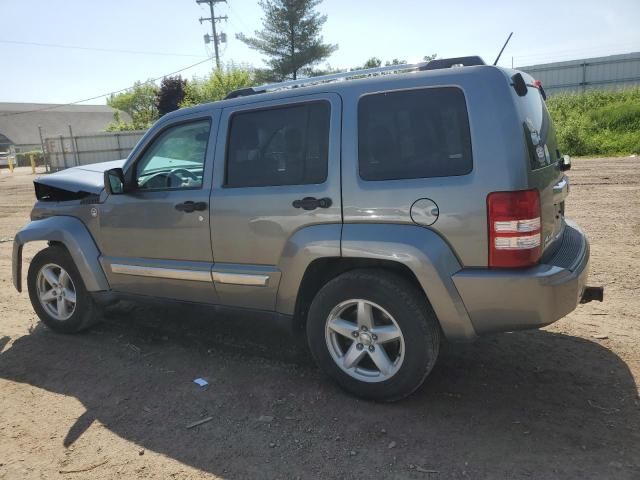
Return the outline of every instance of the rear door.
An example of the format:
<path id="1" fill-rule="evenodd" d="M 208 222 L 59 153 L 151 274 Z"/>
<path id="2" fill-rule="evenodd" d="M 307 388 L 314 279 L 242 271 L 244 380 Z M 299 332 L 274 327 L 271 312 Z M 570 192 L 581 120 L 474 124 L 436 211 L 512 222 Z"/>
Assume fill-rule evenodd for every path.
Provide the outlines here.
<path id="1" fill-rule="evenodd" d="M 212 242 L 215 260 L 213 278 L 222 304 L 267 310 L 274 310 L 281 273 L 278 267 L 292 235 L 308 226 L 342 222 L 340 178 L 340 128 L 341 100 L 338 94 L 300 95 L 282 100 L 255 103 L 225 109 L 222 113 L 215 160 L 214 185 L 211 196 Z"/>
<path id="2" fill-rule="evenodd" d="M 554 127 L 544 101 L 538 89 L 529 85 L 527 95 L 520 97 L 514 94 L 520 115 L 527 147 L 529 167 L 529 187 L 538 189 L 540 193 L 541 209 L 541 226 L 543 251 L 552 246 L 560 237 L 564 228 L 564 204 L 569 188 L 568 179 L 558 167 L 558 161 L 560 157 Z M 531 77 L 522 75 L 527 79 L 527 83 L 532 82 Z"/>

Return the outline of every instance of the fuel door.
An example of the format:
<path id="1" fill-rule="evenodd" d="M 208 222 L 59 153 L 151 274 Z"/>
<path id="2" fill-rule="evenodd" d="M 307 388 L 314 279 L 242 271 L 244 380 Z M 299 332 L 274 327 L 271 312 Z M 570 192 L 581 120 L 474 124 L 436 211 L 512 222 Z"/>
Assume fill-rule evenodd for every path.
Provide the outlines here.
<path id="1" fill-rule="evenodd" d="M 437 221 L 439 214 L 439 209 L 436 203 L 432 199 L 424 198 L 415 201 L 411 207 L 410 214 L 414 223 L 425 226 L 429 226 L 433 224 Z"/>

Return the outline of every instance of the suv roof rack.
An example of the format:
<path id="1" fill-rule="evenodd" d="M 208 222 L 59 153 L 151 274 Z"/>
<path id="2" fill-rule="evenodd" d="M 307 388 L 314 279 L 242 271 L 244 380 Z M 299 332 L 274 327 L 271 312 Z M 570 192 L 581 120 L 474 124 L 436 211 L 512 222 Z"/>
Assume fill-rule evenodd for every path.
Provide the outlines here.
<path id="1" fill-rule="evenodd" d="M 228 94 L 224 99 L 230 99 L 257 94 L 292 88 L 296 88 L 341 80 L 346 80 L 387 73 L 405 73 L 415 71 L 422 71 L 442 69 L 463 66 L 486 65 L 480 56 L 466 56 L 444 59 L 438 59 L 427 62 L 423 62 L 412 64 L 401 64 L 355 70 L 320 76 L 286 81 L 235 90 Z"/>

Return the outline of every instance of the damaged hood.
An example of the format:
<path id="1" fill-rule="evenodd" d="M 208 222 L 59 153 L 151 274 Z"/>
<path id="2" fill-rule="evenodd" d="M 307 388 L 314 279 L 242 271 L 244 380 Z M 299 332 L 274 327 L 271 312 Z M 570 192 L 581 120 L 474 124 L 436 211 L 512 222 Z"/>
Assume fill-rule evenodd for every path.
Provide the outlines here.
<path id="1" fill-rule="evenodd" d="M 109 169 L 122 167 L 127 159 L 124 159 L 69 168 L 52 174 L 37 177 L 34 181 L 37 193 L 39 184 L 48 187 L 74 193 L 100 194 L 104 187 L 104 180 L 103 173 Z"/>

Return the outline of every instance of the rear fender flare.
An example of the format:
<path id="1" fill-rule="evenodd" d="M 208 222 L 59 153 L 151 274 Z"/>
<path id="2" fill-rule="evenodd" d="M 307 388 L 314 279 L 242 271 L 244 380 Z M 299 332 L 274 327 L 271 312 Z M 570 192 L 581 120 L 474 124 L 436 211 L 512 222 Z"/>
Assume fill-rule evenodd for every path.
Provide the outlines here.
<path id="1" fill-rule="evenodd" d="M 306 227 L 299 230 L 290 237 L 283 250 L 278 267 L 282 274 L 277 294 L 276 309 L 280 314 L 294 315 L 299 290 L 306 270 L 313 261 L 321 258 L 334 257 L 340 257 L 340 239 L 342 224 L 320 224 Z"/>
<path id="2" fill-rule="evenodd" d="M 462 268 L 457 258 L 447 243 L 435 232 L 427 228 L 411 225 L 385 224 L 344 224 L 341 244 L 343 257 L 376 259 L 401 263 L 413 272 L 432 306 L 446 338 L 450 340 L 473 340 L 476 334 L 465 306 L 451 277 Z"/>
<path id="3" fill-rule="evenodd" d="M 42 241 L 59 242 L 67 248 L 82 278 L 87 290 L 91 292 L 109 290 L 109 285 L 103 270 L 99 262 L 100 253 L 91 235 L 85 225 L 77 218 L 66 216 L 55 216 L 30 222 L 15 235 L 13 244 L 12 265 L 13 284 L 18 291 L 22 291 L 22 252 L 24 244 L 34 241 Z"/>

